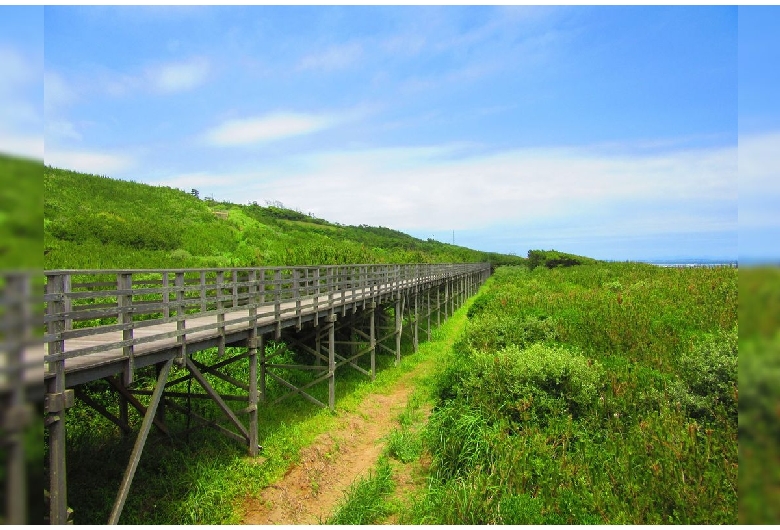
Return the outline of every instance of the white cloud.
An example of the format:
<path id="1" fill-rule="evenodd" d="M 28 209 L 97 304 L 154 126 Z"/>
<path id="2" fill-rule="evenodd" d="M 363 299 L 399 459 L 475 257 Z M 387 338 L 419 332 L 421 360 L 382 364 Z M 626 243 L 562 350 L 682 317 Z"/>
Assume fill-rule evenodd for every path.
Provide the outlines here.
<path id="1" fill-rule="evenodd" d="M 780 149 L 780 131 L 749 135 L 740 135 L 739 142 L 739 217 L 740 228 L 755 229 L 765 227 L 780 227 L 780 178 L 780 160 L 778 153 Z"/>
<path id="2" fill-rule="evenodd" d="M 135 163 L 131 156 L 112 153 L 89 151 L 81 151 L 46 149 L 43 156 L 45 164 L 50 166 L 92 174 L 98 174 L 111 176 L 132 167 Z"/>
<path id="3" fill-rule="evenodd" d="M 302 168 L 300 159 L 281 167 L 267 168 L 271 173 L 284 174 L 285 178 L 245 188 L 245 195 L 255 193 L 257 197 L 272 197 L 327 219 L 347 224 L 373 224 L 408 230 L 471 229 L 501 223 L 525 223 L 540 219 L 578 217 L 604 219 L 615 213 L 612 222 L 623 223 L 620 217 L 631 204 L 641 204 L 643 211 L 658 212 L 655 217 L 631 221 L 661 230 L 720 230 L 724 227 L 723 215 L 713 214 L 714 205 L 734 203 L 734 226 L 736 222 L 736 150 L 732 148 L 679 151 L 647 156 L 605 156 L 588 150 L 561 148 L 516 150 L 487 155 L 462 156 L 462 146 L 439 146 L 426 148 L 403 148 L 323 153 L 307 157 Z M 690 207 L 683 215 L 680 211 L 680 203 Z"/>
<path id="4" fill-rule="evenodd" d="M 204 83 L 210 70 L 210 65 L 208 61 L 202 58 L 195 58 L 182 62 L 165 64 L 148 69 L 146 74 L 147 79 L 156 90 L 165 93 L 179 92 L 192 89 Z"/>
<path id="5" fill-rule="evenodd" d="M 25 135 L 0 131 L 0 152 L 11 155 L 37 159 L 42 159 L 44 151 L 44 141 L 43 137 L 37 136 Z"/>
<path id="6" fill-rule="evenodd" d="M 16 91 L 21 87 L 33 81 L 40 75 L 35 65 L 21 53 L 17 49 L 6 47 L 0 47 L 0 97 L 4 94 Z"/>
<path id="7" fill-rule="evenodd" d="M 360 43 L 355 42 L 332 46 L 324 51 L 308 55 L 302 58 L 298 65 L 298 69 L 303 70 L 322 70 L 329 71 L 347 68 L 359 60 L 363 52 L 363 48 Z"/>
<path id="8" fill-rule="evenodd" d="M 207 132 L 204 137 L 207 143 L 217 146 L 230 146 L 254 144 L 269 142 L 290 137 L 308 134 L 328 128 L 336 124 L 338 120 L 332 116 L 295 113 L 283 113 L 279 112 L 253 118 L 227 120 Z"/>
<path id="9" fill-rule="evenodd" d="M 49 141 L 53 139 L 59 139 L 80 141 L 83 137 L 75 128 L 74 124 L 66 120 L 47 119 L 45 125 L 45 134 Z"/>

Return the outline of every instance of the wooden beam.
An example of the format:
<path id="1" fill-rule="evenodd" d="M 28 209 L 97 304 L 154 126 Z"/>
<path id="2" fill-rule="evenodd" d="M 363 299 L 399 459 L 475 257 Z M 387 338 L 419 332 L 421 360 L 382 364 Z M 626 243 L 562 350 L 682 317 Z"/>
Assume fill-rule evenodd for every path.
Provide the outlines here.
<path id="1" fill-rule="evenodd" d="M 156 413 L 157 408 L 162 396 L 166 380 L 172 366 L 173 360 L 169 360 L 165 364 L 158 378 L 156 387 L 149 406 L 144 417 L 140 431 L 135 443 L 130 457 L 130 461 L 123 477 L 118 495 L 116 499 L 109 518 L 109 524 L 118 524 L 131 484 Z"/>
<path id="2" fill-rule="evenodd" d="M 193 374 L 195 378 L 204 389 L 212 398 L 223 412 L 240 431 L 245 436 L 247 444 L 249 439 L 249 433 L 233 412 L 222 399 L 220 395 L 214 390 L 192 361 L 188 356 L 185 360 L 187 366 Z"/>

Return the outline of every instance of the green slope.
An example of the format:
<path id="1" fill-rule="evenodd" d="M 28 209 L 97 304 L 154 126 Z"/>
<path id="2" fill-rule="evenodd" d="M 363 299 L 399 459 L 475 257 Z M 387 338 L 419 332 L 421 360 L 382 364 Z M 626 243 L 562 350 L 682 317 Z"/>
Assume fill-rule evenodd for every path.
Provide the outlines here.
<path id="1" fill-rule="evenodd" d="M 44 265 L 46 269 L 69 268 L 157 268 L 368 263 L 463 262 L 489 261 L 497 265 L 523 263 L 525 259 L 512 256 L 482 252 L 430 240 L 423 241 L 398 231 L 382 227 L 338 225 L 285 208 L 235 204 L 201 199 L 176 188 L 153 186 L 47 167 L 44 171 Z"/>
<path id="2" fill-rule="evenodd" d="M 41 244 L 42 238 L 40 222 L 42 207 L 41 181 L 44 167 L 41 162 L 0 154 L 0 269 L 41 268 Z"/>

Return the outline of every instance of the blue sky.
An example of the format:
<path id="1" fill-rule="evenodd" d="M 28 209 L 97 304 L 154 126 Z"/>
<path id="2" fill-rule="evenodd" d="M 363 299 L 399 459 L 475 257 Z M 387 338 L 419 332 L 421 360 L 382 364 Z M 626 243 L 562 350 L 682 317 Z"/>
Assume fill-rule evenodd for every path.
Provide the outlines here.
<path id="1" fill-rule="evenodd" d="M 770 155 L 780 129 L 776 97 L 763 85 L 777 76 L 769 58 L 779 47 L 768 31 L 777 25 L 778 7 L 742 16 L 753 8 L 656 6 L 650 7 L 81 7 L 49 6 L 43 8 L 45 163 L 147 183 L 168 185 L 239 203 L 274 200 L 338 223 L 388 226 L 420 237 L 451 241 L 477 249 L 524 254 L 531 248 L 553 248 L 605 259 L 734 258 L 745 249 L 756 255 L 772 250 L 760 237 L 748 248 L 749 234 L 772 228 L 771 203 L 764 201 L 776 174 Z M 754 188 L 753 199 L 738 199 L 738 170 L 744 169 L 754 176 L 739 179 L 740 190 Z M 738 228 L 738 204 L 740 213 L 754 229 Z"/>

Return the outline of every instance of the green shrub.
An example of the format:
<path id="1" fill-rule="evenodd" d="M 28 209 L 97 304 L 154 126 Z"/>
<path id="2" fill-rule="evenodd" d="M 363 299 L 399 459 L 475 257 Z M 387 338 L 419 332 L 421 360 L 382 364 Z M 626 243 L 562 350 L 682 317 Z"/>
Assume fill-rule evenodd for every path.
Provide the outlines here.
<path id="1" fill-rule="evenodd" d="M 737 418 L 737 378 L 738 356 L 738 335 L 736 327 L 728 332 L 720 332 L 708 335 L 680 358 L 680 376 L 687 388 L 686 404 L 690 416 L 697 418 L 714 416 L 717 409 L 723 406 L 731 417 Z"/>
<path id="2" fill-rule="evenodd" d="M 571 415 L 576 418 L 595 402 L 600 385 L 601 369 L 599 364 L 570 349 L 543 345 L 537 343 L 523 350 L 512 344 L 496 353 L 474 353 L 468 376 L 464 378 L 459 392 L 480 408 L 493 416 L 508 419 L 517 424 L 529 421 L 539 424 L 546 424 L 551 417 L 562 415 Z"/>

